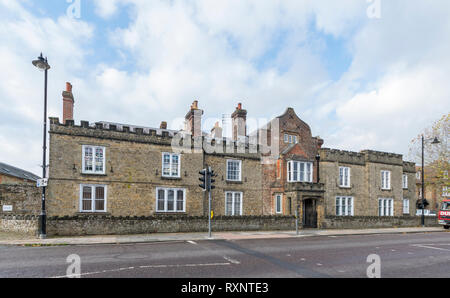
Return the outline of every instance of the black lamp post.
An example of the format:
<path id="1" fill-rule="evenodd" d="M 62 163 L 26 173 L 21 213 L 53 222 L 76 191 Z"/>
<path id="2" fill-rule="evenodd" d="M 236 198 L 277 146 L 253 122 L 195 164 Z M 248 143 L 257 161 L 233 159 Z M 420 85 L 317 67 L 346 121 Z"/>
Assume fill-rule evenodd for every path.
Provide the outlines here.
<path id="1" fill-rule="evenodd" d="M 431 144 L 435 145 L 436 144 L 440 144 L 440 142 L 438 138 L 437 137 L 428 139 L 425 140 L 424 136 L 422 135 L 422 180 L 422 186 L 421 184 L 422 190 L 421 206 L 422 212 L 422 226 L 425 227 L 425 200 L 426 202 L 425 195 L 425 186 L 424 175 L 425 177 L 424 170 L 424 147 L 425 141 L 428 141 L 433 139 L 433 141 Z"/>
<path id="2" fill-rule="evenodd" d="M 46 143 L 47 129 L 47 88 L 48 70 L 50 69 L 50 65 L 48 63 L 47 58 L 43 57 L 42 53 L 37 59 L 32 62 L 34 66 L 38 68 L 40 71 L 44 71 L 45 75 L 44 96 L 44 120 L 43 143 L 43 173 L 42 178 L 45 179 L 46 177 L 46 155 L 47 147 Z M 42 240 L 46 238 L 46 209 L 45 202 L 46 188 L 45 185 L 42 189 L 42 198 L 41 213 L 39 217 L 39 236 Z"/>

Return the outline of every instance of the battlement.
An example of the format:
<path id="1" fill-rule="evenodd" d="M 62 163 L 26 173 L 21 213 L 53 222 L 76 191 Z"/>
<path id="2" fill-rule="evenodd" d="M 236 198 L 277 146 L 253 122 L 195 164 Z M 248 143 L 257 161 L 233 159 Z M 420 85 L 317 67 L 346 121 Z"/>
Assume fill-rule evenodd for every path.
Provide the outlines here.
<path id="1" fill-rule="evenodd" d="M 326 162 L 338 162 L 357 165 L 361 165 L 364 166 L 365 164 L 365 158 L 364 154 L 359 153 L 350 151 L 339 150 L 335 149 L 323 148 L 319 150 L 319 153 L 321 157 L 321 161 Z"/>
<path id="2" fill-rule="evenodd" d="M 181 148 L 185 139 L 190 139 L 192 148 L 201 141 L 200 145 L 205 141 L 212 147 L 219 147 L 218 153 L 210 153 L 213 154 L 251 154 L 258 155 L 262 151 L 260 146 L 256 144 L 250 144 L 241 140 L 233 141 L 227 138 L 219 139 L 214 139 L 203 137 L 197 137 L 195 138 L 191 135 L 181 131 L 180 132 L 166 129 L 156 129 L 103 122 L 90 123 L 87 121 L 80 121 L 80 125 L 75 125 L 74 120 L 67 120 L 65 124 L 61 123 L 57 117 L 50 117 L 50 134 L 54 134 L 67 135 L 77 137 L 85 137 L 101 139 L 115 140 L 142 143 L 148 143 L 160 145 L 172 145 L 175 137 L 183 136 L 178 144 Z"/>
<path id="3" fill-rule="evenodd" d="M 416 166 L 414 162 L 403 162 L 403 172 L 408 173 L 414 173 L 415 175 L 416 171 Z"/>
<path id="4" fill-rule="evenodd" d="M 367 163 L 368 162 L 379 163 L 395 165 L 403 166 L 403 155 L 399 154 L 391 153 L 376 151 L 369 150 L 365 150 L 360 152 L 365 155 Z"/>
<path id="5" fill-rule="evenodd" d="M 403 156 L 399 154 L 375 151 L 370 150 L 366 150 L 359 152 L 354 152 L 342 150 L 324 148 L 320 150 L 321 161 L 326 162 L 338 162 L 359 165 L 364 165 L 367 163 L 380 163 L 394 165 L 405 166 L 403 160 Z M 409 168 L 409 165 L 406 167 Z"/>

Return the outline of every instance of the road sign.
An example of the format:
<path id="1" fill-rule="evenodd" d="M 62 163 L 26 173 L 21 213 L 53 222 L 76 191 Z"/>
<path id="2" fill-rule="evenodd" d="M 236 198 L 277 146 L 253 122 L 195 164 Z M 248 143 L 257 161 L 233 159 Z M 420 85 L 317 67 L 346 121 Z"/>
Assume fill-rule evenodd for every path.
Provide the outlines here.
<path id="1" fill-rule="evenodd" d="M 2 207 L 3 212 L 12 212 L 13 210 L 13 206 L 11 205 L 3 205 L 3 209 Z"/>
<path id="2" fill-rule="evenodd" d="M 39 188 L 48 186 L 48 180 L 47 178 L 45 179 L 38 179 L 37 182 L 37 187 Z"/>

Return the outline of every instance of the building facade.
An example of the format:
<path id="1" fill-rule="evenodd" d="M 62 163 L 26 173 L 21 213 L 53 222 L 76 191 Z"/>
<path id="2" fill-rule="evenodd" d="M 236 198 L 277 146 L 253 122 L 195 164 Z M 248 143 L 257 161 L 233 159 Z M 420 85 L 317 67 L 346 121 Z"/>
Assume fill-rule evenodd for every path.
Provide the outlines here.
<path id="1" fill-rule="evenodd" d="M 441 166 L 439 170 L 434 167 L 428 166 L 425 167 L 425 187 L 424 185 L 425 193 L 425 197 L 429 204 L 426 208 L 425 213 L 427 215 L 436 216 L 442 203 L 442 201 L 450 198 L 450 182 L 448 178 L 448 174 L 450 170 L 450 164 L 446 164 Z M 416 167 L 416 175 L 415 179 L 416 187 L 416 195 L 419 200 L 422 196 L 422 167 Z M 420 215 L 422 210 L 417 210 Z"/>
<path id="2" fill-rule="evenodd" d="M 232 139 L 225 138 L 218 122 L 209 134 L 202 131 L 202 112 L 197 101 L 192 104 L 186 116 L 186 125 L 183 131 L 168 130 L 166 121 L 158 128 L 150 128 L 104 122 L 90 123 L 82 120 L 77 126 L 73 118 L 74 99 L 71 85 L 67 83 L 67 89 L 63 92 L 64 110 L 62 123 L 58 118 L 50 118 L 50 165 L 47 201 L 49 217 L 99 216 L 122 217 L 175 216 L 200 217 L 208 215 L 208 196 L 198 185 L 199 171 L 210 166 L 217 174 L 215 188 L 212 192 L 212 208 L 216 216 L 227 217 L 292 217 L 297 215 L 304 228 L 321 228 L 327 217 L 406 217 L 414 215 L 416 198 L 415 165 L 404 161 L 402 155 L 374 151 L 350 152 L 322 148 L 325 140 L 313 136 L 310 126 L 300 119 L 292 108 L 252 134 L 247 131 L 247 112 L 240 103 L 231 115 Z M 264 150 L 263 145 L 278 149 L 269 153 Z M 173 144 L 182 145 L 182 150 Z"/>

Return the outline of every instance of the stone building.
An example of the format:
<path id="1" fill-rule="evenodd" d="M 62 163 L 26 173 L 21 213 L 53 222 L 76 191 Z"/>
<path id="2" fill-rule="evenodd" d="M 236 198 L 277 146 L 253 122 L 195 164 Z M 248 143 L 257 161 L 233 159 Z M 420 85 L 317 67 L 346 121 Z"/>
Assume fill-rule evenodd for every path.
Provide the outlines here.
<path id="1" fill-rule="evenodd" d="M 72 92 L 72 86 L 68 83 L 63 94 L 64 108 L 63 119 L 50 118 L 50 171 L 47 201 L 49 217 L 105 216 L 113 218 L 173 216 L 180 218 L 205 217 L 208 213 L 208 198 L 198 185 L 199 171 L 209 166 L 217 173 L 212 206 L 215 215 L 219 217 L 243 217 L 292 218 L 297 214 L 303 227 L 310 228 L 330 227 L 330 221 L 340 218 L 376 218 L 386 226 L 394 225 L 394 218 L 403 218 L 406 225 L 411 223 L 416 201 L 415 164 L 403 161 L 402 155 L 367 150 L 358 153 L 322 148 L 325 140 L 313 136 L 310 126 L 300 119 L 292 108 L 288 108 L 285 113 L 250 134 L 247 127 L 247 112 L 240 103 L 231 115 L 232 139 L 225 138 L 218 122 L 209 133 L 202 132 L 202 121 L 203 111 L 195 100 L 185 117 L 185 128 L 180 131 L 168 130 L 166 121 L 158 128 L 144 127 L 106 122 L 91 123 L 82 121 L 76 126 L 73 115 L 74 98 Z"/>

